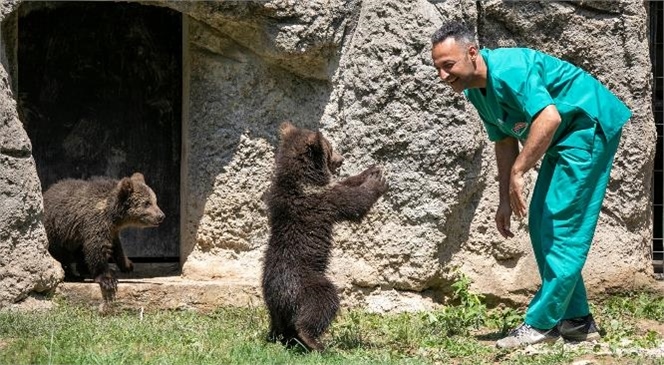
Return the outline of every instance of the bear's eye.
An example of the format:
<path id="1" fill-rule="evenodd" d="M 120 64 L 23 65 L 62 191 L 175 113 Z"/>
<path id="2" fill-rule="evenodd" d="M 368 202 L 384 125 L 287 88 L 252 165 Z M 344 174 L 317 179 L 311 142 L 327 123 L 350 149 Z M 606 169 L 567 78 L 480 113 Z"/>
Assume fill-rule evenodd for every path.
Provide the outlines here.
<path id="1" fill-rule="evenodd" d="M 149 201 L 144 201 L 143 206 L 146 208 L 150 206 L 151 204 L 151 202 Z"/>

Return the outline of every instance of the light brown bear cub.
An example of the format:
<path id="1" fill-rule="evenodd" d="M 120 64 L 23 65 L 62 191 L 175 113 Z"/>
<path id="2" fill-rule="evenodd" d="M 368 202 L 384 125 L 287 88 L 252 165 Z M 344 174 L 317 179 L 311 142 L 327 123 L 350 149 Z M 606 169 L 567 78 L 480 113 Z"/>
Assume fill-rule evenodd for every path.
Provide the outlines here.
<path id="1" fill-rule="evenodd" d="M 63 265 L 66 280 L 81 279 L 80 275 L 90 275 L 100 286 L 103 298 L 107 302 L 113 301 L 117 289 L 117 277 L 108 264 L 111 257 L 122 272 L 133 271 L 133 263 L 125 256 L 119 237 L 120 230 L 129 227 L 156 227 L 162 222 L 165 216 L 157 204 L 156 195 L 146 183 L 142 174 L 135 173 L 130 177 L 126 177 L 120 180 L 98 177 L 87 180 L 65 179 L 51 186 L 44 194 L 44 224 L 48 238 L 50 254 Z M 77 275 L 73 272 L 72 264 L 76 265 Z"/>
<path id="2" fill-rule="evenodd" d="M 286 345 L 303 344 L 307 349 L 321 351 L 323 347 L 319 340 L 339 310 L 339 300 L 336 287 L 325 275 L 330 257 L 334 224 L 341 221 L 359 222 L 388 187 L 380 169 L 374 165 L 361 173 L 334 184 L 330 181 L 332 176 L 341 164 L 344 158 L 333 150 L 328 140 L 319 132 L 298 128 L 287 122 L 280 126 L 281 141 L 275 160 L 275 174 L 266 197 L 268 207 L 271 233 L 264 259 L 262 284 L 263 296 L 270 315 L 270 341 L 280 341 Z"/>

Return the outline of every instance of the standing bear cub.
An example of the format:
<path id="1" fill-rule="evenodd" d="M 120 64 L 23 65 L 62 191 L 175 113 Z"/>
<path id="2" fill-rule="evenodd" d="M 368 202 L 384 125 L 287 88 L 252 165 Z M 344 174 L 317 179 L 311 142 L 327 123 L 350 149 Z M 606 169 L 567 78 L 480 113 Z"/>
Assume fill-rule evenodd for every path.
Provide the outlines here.
<path id="1" fill-rule="evenodd" d="M 135 173 L 130 177 L 125 177 L 120 180 L 98 177 L 87 180 L 65 179 L 51 186 L 44 194 L 44 223 L 49 243 L 49 253 L 62 264 L 66 279 L 83 279 L 74 273 L 72 264 L 76 264 L 76 269 L 79 275 L 89 275 L 99 284 L 105 303 L 114 299 L 117 288 L 117 278 L 109 266 L 111 257 L 123 273 L 133 271 L 133 263 L 125 256 L 119 237 L 120 230 L 129 227 L 157 227 L 163 220 L 165 215 L 157 205 L 156 194 L 146 184 L 142 173 Z"/>
<path id="2" fill-rule="evenodd" d="M 319 340 L 337 313 L 339 306 L 339 300 L 335 286 L 325 275 L 331 253 L 333 227 L 336 222 L 347 221 L 359 222 L 388 187 L 379 168 L 373 166 L 358 175 L 350 177 L 336 184 L 331 184 L 331 177 L 342 164 L 344 158 L 334 151 L 328 141 L 321 133 L 295 127 L 288 121 L 280 126 L 280 145 L 276 154 L 274 178 L 265 198 L 268 206 L 271 232 L 263 264 L 262 290 L 264 299 L 269 312 L 271 325 L 269 339 L 291 346 L 298 342 L 310 350 L 322 351 L 323 347 Z"/>

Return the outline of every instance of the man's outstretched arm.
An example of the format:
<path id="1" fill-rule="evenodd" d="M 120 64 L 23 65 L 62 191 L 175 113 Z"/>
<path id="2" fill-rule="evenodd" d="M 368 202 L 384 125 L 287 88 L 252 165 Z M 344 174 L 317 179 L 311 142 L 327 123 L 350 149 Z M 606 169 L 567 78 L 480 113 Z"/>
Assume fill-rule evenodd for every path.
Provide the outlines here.
<path id="1" fill-rule="evenodd" d="M 561 118 L 555 105 L 549 105 L 540 111 L 533 121 L 526 141 L 522 150 L 518 155 L 511 167 L 509 189 L 510 204 L 512 209 L 517 216 L 522 217 L 526 215 L 527 208 L 523 194 L 523 175 L 534 166 L 542 157 L 549 147 L 556 131 L 561 122 Z"/>

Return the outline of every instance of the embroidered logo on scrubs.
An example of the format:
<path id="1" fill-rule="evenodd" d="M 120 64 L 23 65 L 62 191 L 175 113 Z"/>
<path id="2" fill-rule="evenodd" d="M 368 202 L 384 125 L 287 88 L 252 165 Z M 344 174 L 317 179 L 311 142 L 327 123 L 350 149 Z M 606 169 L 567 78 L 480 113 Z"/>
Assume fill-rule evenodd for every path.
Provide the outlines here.
<path id="1" fill-rule="evenodd" d="M 523 122 L 517 122 L 519 123 L 515 123 L 512 129 L 514 133 L 519 134 L 527 127 L 527 123 Z"/>

